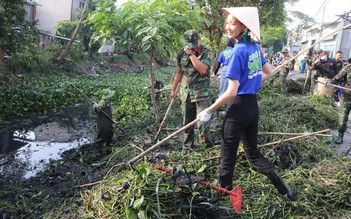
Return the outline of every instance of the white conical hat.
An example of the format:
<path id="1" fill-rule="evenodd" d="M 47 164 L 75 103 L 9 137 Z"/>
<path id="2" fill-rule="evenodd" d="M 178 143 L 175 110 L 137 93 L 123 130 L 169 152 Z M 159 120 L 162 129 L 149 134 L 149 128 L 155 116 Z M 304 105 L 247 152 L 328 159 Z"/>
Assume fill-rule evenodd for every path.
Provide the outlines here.
<path id="1" fill-rule="evenodd" d="M 257 7 L 233 7 L 231 8 L 222 8 L 226 14 L 230 14 L 232 15 L 247 27 L 258 39 L 260 42 L 260 29 L 258 12 Z"/>

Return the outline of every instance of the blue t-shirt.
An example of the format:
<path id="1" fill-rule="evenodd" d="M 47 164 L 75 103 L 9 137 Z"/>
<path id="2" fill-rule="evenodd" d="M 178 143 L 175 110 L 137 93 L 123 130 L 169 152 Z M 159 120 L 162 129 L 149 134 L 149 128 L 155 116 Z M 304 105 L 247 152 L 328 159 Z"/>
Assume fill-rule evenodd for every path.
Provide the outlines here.
<path id="1" fill-rule="evenodd" d="M 227 66 L 229 64 L 230 58 L 234 50 L 234 48 L 229 46 L 226 49 L 220 52 L 217 62 L 223 64 L 223 66 Z"/>
<path id="2" fill-rule="evenodd" d="M 262 67 L 266 62 L 264 57 L 259 46 L 256 42 L 252 41 L 245 43 L 243 39 L 242 39 L 235 45 L 233 53 L 230 59 L 227 75 L 227 77 L 239 81 L 239 85 L 237 95 L 250 94 L 256 94 L 261 87 L 262 77 Z"/>

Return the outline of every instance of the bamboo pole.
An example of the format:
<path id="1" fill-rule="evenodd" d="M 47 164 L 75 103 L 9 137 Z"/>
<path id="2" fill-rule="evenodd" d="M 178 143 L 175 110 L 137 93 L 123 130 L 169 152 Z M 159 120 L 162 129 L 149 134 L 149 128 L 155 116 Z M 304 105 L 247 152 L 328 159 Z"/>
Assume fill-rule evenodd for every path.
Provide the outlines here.
<path id="1" fill-rule="evenodd" d="M 323 130 L 315 132 L 304 134 L 299 136 L 293 137 L 286 139 L 276 141 L 261 145 L 258 146 L 258 148 L 260 148 L 273 145 L 280 143 L 289 141 L 298 139 L 312 136 L 318 134 L 325 132 L 331 131 L 329 130 L 331 129 L 327 129 Z"/>
<path id="2" fill-rule="evenodd" d="M 276 132 L 258 132 L 258 135 L 282 135 L 295 136 L 299 136 L 305 134 L 309 134 L 307 133 L 292 133 Z M 317 136 L 321 136 L 328 137 L 333 136 L 330 134 L 314 134 Z"/>
<path id="3" fill-rule="evenodd" d="M 103 183 L 109 181 L 107 180 L 100 180 L 102 181 L 98 181 L 90 183 L 84 184 L 77 186 L 75 187 L 77 188 L 81 188 L 89 186 L 91 186 Z"/>
<path id="4" fill-rule="evenodd" d="M 325 132 L 331 131 L 329 130 L 331 129 L 326 129 L 324 130 L 318 131 L 316 132 L 308 133 L 294 137 L 286 139 L 284 139 L 272 142 L 266 144 L 260 145 L 257 147 L 260 148 L 265 147 L 277 144 L 284 142 L 285 142 L 302 138 L 310 137 L 311 136 Z M 216 156 L 208 158 L 201 160 L 203 161 L 207 161 L 216 159 L 220 159 L 220 156 Z M 244 151 L 243 149 L 239 151 L 239 153 L 243 153 Z"/>
<path id="5" fill-rule="evenodd" d="M 336 88 L 339 88 L 345 90 L 351 91 L 351 89 L 349 88 L 344 87 L 332 84 L 329 85 Z M 317 80 L 316 82 L 320 83 L 321 84 L 326 84 Z"/>
<path id="6" fill-rule="evenodd" d="M 89 3 L 90 5 L 91 0 L 86 0 L 83 11 L 82 11 L 80 19 L 76 28 L 72 35 L 70 40 L 67 46 L 62 52 L 59 58 L 61 60 L 63 60 L 68 53 L 71 47 L 74 40 L 75 40 L 76 36 L 78 33 L 82 24 L 86 13 L 88 9 Z"/>
<path id="7" fill-rule="evenodd" d="M 351 27 L 351 24 L 349 24 L 334 31 L 324 37 L 316 42 L 306 49 L 300 52 L 296 55 L 289 59 L 285 61 L 280 65 L 277 67 L 272 71 L 272 75 L 277 72 L 284 66 L 288 63 L 295 59 L 299 56 L 304 53 L 308 50 L 310 49 L 321 42 L 322 41 L 332 35 L 341 30 L 346 29 Z"/>
<path id="8" fill-rule="evenodd" d="M 175 98 L 171 98 L 171 100 L 167 110 L 163 119 L 159 127 L 158 131 L 156 135 L 156 140 L 157 140 L 160 133 L 168 115 L 170 112 L 172 106 L 175 100 Z M 182 83 L 178 83 L 177 87 L 175 91 L 175 94 L 177 94 L 179 88 L 181 84 Z"/>
<path id="9" fill-rule="evenodd" d="M 130 160 L 127 162 L 131 165 L 136 161 L 144 156 L 157 148 L 176 135 L 177 135 L 183 131 L 196 124 L 196 123 L 201 120 L 198 118 L 193 121 L 189 123 L 175 132 L 171 134 L 159 142 L 155 144 L 146 150 Z"/>

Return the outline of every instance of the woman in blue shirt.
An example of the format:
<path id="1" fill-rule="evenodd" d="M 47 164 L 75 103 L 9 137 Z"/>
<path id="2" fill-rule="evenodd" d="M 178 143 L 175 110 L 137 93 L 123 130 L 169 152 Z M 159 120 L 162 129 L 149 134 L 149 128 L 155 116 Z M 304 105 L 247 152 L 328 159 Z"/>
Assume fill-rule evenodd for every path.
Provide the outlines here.
<path id="1" fill-rule="evenodd" d="M 201 122 L 207 122 L 211 118 L 211 114 L 220 107 L 229 102 L 233 102 L 227 111 L 223 122 L 221 134 L 221 160 L 219 170 L 219 182 L 220 186 L 232 190 L 232 185 L 233 175 L 237 157 L 237 152 L 240 140 L 242 139 L 246 156 L 255 170 L 267 176 L 280 193 L 287 196 L 290 200 L 296 201 L 296 194 L 275 170 L 275 166 L 261 154 L 257 146 L 257 137 L 259 113 L 256 94 L 260 88 L 263 81 L 271 77 L 271 69 L 269 63 L 267 63 L 258 44 L 252 38 L 260 39 L 259 22 L 257 7 L 237 7 L 235 8 L 225 8 L 223 9 L 227 16 L 224 27 L 229 38 L 233 38 L 237 41 L 232 55 L 230 59 L 227 76 L 229 80 L 228 87 L 224 94 L 213 104 L 197 115 Z"/>
<path id="2" fill-rule="evenodd" d="M 224 93 L 227 88 L 228 84 L 227 73 L 229 61 L 232 54 L 234 50 L 235 41 L 233 38 L 229 38 L 227 41 L 227 47 L 225 50 L 221 51 L 219 55 L 217 60 L 217 64 L 214 73 L 214 75 L 217 75 L 217 73 L 221 65 L 223 66 L 221 72 L 220 79 L 219 92 L 218 97 L 219 97 Z"/>

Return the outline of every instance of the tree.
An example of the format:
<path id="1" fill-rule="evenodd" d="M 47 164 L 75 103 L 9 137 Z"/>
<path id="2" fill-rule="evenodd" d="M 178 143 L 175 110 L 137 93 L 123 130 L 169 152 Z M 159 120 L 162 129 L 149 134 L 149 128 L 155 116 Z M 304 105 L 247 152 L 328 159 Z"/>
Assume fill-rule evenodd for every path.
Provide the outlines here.
<path id="1" fill-rule="evenodd" d="M 4 60 L 5 54 L 10 55 L 8 56 L 15 55 L 24 51 L 29 51 L 35 49 L 38 45 L 39 40 L 38 39 L 37 31 L 33 24 L 25 19 L 26 12 L 24 6 L 24 0 L 1 0 L 0 3 L 0 71 L 5 68 Z"/>
<path id="2" fill-rule="evenodd" d="M 132 0 L 122 5 L 119 9 L 112 2 L 104 2 L 90 17 L 90 21 L 96 30 L 96 39 L 103 39 L 104 42 L 112 41 L 116 49 L 122 52 L 131 50 L 134 46 L 141 52 L 147 56 L 150 73 L 151 87 L 152 90 L 151 95 L 156 117 L 156 124 L 160 123 L 155 97 L 154 82 L 157 80 L 153 72 L 153 63 L 156 59 L 162 59 L 171 57 L 180 47 L 182 43 L 182 35 L 188 29 L 200 29 L 199 25 L 204 22 L 201 10 L 193 5 L 189 5 L 187 1 L 183 0 L 160 0 L 148 1 L 141 3 Z"/>
<path id="3" fill-rule="evenodd" d="M 62 51 L 60 57 L 58 58 L 62 61 L 68 53 L 71 47 L 73 42 L 75 39 L 77 34 L 81 27 L 85 17 L 86 13 L 88 9 L 89 3 L 90 5 L 91 0 L 86 0 L 84 8 L 81 14 L 81 16 L 78 22 L 78 24 L 75 30 L 72 35 L 70 40 L 66 48 Z"/>

